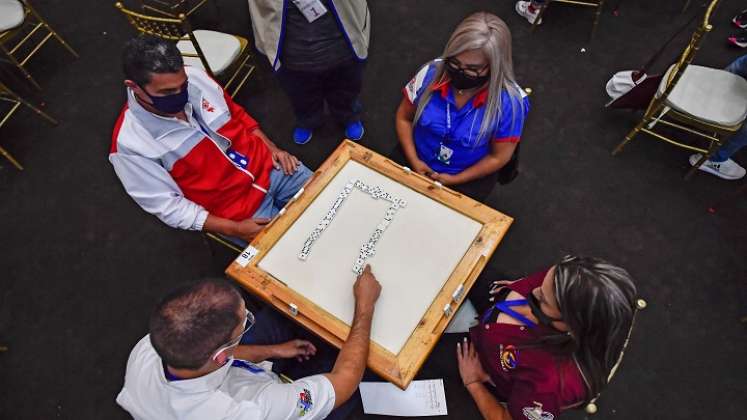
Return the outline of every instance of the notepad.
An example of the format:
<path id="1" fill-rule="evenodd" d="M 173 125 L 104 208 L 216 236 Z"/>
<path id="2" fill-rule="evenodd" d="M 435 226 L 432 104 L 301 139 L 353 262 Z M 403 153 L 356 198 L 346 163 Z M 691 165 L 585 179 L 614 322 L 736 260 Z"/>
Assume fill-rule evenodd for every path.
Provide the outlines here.
<path id="1" fill-rule="evenodd" d="M 409 417 L 447 415 L 447 410 L 444 386 L 442 378 L 432 380 L 419 380 L 411 382 L 407 389 L 403 391 L 390 383 L 382 382 L 364 382 L 359 385 L 365 414 L 372 414 Z"/>

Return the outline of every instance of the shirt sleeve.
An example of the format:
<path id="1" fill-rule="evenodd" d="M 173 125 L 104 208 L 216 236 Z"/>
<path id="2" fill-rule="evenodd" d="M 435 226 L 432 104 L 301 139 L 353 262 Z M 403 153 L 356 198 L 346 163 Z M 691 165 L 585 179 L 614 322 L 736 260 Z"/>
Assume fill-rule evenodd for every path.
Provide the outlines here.
<path id="1" fill-rule="evenodd" d="M 531 387 L 518 385 L 514 389 L 509 398 L 507 404 L 512 420 L 553 420 L 558 416 L 560 412 L 555 394 L 543 393 L 537 393 Z"/>
<path id="2" fill-rule="evenodd" d="M 184 197 L 181 190 L 167 171 L 155 161 L 141 156 L 124 154 L 119 152 L 110 154 L 109 159 L 112 164 L 117 175 L 129 195 L 147 212 L 154 215 L 171 227 L 192 230 L 202 230 L 209 213 L 201 206 Z"/>
<path id="3" fill-rule="evenodd" d="M 429 74 L 432 66 L 426 63 L 407 84 L 403 89 L 403 94 L 411 104 L 416 104 L 420 95 L 430 81 Z"/>
<path id="4" fill-rule="evenodd" d="M 335 402 L 335 394 L 331 382 L 323 375 L 315 375 L 299 379 L 291 383 L 276 383 L 264 389 L 261 396 L 257 399 L 263 407 L 264 418 L 281 420 L 294 419 L 314 420 L 326 418 L 333 409 Z"/>
<path id="5" fill-rule="evenodd" d="M 525 121 L 529 108 L 529 101 L 523 89 L 520 89 L 522 97 L 520 101 L 506 93 L 503 95 L 501 103 L 501 117 L 495 135 L 494 142 L 506 142 L 519 143 Z"/>

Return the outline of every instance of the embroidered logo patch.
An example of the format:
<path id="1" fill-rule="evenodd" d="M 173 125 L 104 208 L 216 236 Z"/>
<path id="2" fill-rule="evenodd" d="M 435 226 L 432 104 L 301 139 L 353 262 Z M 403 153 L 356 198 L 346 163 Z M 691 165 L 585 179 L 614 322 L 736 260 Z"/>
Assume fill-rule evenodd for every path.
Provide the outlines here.
<path id="1" fill-rule="evenodd" d="M 523 408 L 522 412 L 527 419 L 532 420 L 553 420 L 555 416 L 551 413 L 542 410 L 542 404 L 538 402 L 534 402 L 535 406 L 533 407 L 527 407 Z"/>
<path id="2" fill-rule="evenodd" d="M 499 348 L 499 353 L 500 365 L 503 370 L 507 372 L 512 369 L 516 368 L 518 364 L 518 357 L 519 351 L 515 346 L 511 345 L 505 345 L 501 344 Z"/>
<path id="3" fill-rule="evenodd" d="M 311 393 L 308 389 L 304 389 L 302 393 L 299 394 L 299 399 L 297 403 L 297 407 L 299 410 L 298 416 L 303 416 L 309 412 L 313 408 L 313 403 Z"/>
<path id="4" fill-rule="evenodd" d="M 205 99 L 203 97 L 202 102 L 202 108 L 206 111 L 211 113 L 214 112 L 215 108 Z"/>

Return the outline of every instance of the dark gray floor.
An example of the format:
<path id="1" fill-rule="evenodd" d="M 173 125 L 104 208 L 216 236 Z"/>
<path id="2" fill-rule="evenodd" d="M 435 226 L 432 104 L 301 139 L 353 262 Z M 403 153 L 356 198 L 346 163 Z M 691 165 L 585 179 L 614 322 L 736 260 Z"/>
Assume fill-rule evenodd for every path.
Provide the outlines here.
<path id="1" fill-rule="evenodd" d="M 747 205 L 743 197 L 709 215 L 706 208 L 745 182 L 727 182 L 700 173 L 687 183 L 682 180 L 688 153 L 642 136 L 615 159 L 608 154 L 639 116 L 628 112 L 604 110 L 604 83 L 614 71 L 639 66 L 686 17 L 678 13 L 684 1 L 625 0 L 617 17 L 605 10 L 595 42 L 586 42 L 592 12 L 565 6 L 553 6 L 539 31 L 530 36 L 527 23 L 514 14 L 511 0 L 372 0 L 373 36 L 363 96 L 367 134 L 363 144 L 386 154 L 395 144 L 393 117 L 402 86 L 422 63 L 438 55 L 455 24 L 470 12 L 485 9 L 502 16 L 513 30 L 516 72 L 521 84 L 534 89 L 533 108 L 523 137 L 522 174 L 512 185 L 494 190 L 487 203 L 517 219 L 479 281 L 518 276 L 548 264 L 570 251 L 603 257 L 630 269 L 650 307 L 643 313 L 622 369 L 601 399 L 598 419 L 743 418 L 746 405 L 745 325 L 738 320 L 746 314 Z M 37 7 L 82 54 L 75 61 L 52 41 L 29 66 L 42 85 L 47 110 L 62 121 L 55 129 L 23 110 L 1 130 L 1 141 L 27 168 L 20 173 L 0 158 L 0 268 L 0 341 L 11 348 L 0 357 L 0 419 L 111 419 L 128 417 L 114 402 L 131 346 L 146 332 L 146 318 L 157 297 L 183 281 L 221 273 L 231 256 L 212 257 L 200 234 L 171 230 L 138 208 L 124 192 L 107 161 L 112 124 L 123 102 L 119 57 L 120 46 L 133 32 L 108 1 L 36 0 Z M 272 138 L 315 168 L 342 138 L 339 129 L 330 123 L 305 148 L 289 144 L 291 111 L 262 57 L 257 58 L 259 72 L 239 98 Z M 479 415 L 458 381 L 451 339 L 436 347 L 420 377 L 445 377 L 450 418 L 474 418 Z M 741 53 L 725 46 L 725 38 L 733 29 L 727 20 L 743 5 L 736 0 L 723 1 L 713 21 L 714 26 L 695 62 L 722 68 Z M 207 7 L 199 19 L 205 26 L 250 36 L 246 0 L 217 0 L 218 10 Z M 583 418 L 583 412 L 572 412 L 565 418 Z M 747 164 L 744 151 L 735 158 Z"/>

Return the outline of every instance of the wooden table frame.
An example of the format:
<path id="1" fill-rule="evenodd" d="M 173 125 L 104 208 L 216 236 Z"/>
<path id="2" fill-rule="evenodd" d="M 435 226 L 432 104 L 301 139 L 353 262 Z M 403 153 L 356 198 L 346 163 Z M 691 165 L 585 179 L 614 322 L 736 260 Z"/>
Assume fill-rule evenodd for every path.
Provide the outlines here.
<path id="1" fill-rule="evenodd" d="M 358 144 L 345 140 L 320 167 L 301 190 L 226 270 L 226 274 L 250 292 L 271 304 L 287 316 L 338 348 L 342 346 L 349 333 L 350 326 L 288 287 L 281 281 L 258 267 L 260 261 L 343 167 L 348 161 L 353 160 L 430 198 L 482 224 L 482 228 L 398 354 L 393 354 L 372 340 L 367 365 L 377 374 L 404 390 L 413 379 L 439 339 L 446 327 L 450 318 L 459 307 L 480 273 L 512 223 L 512 218 L 445 187 Z"/>

